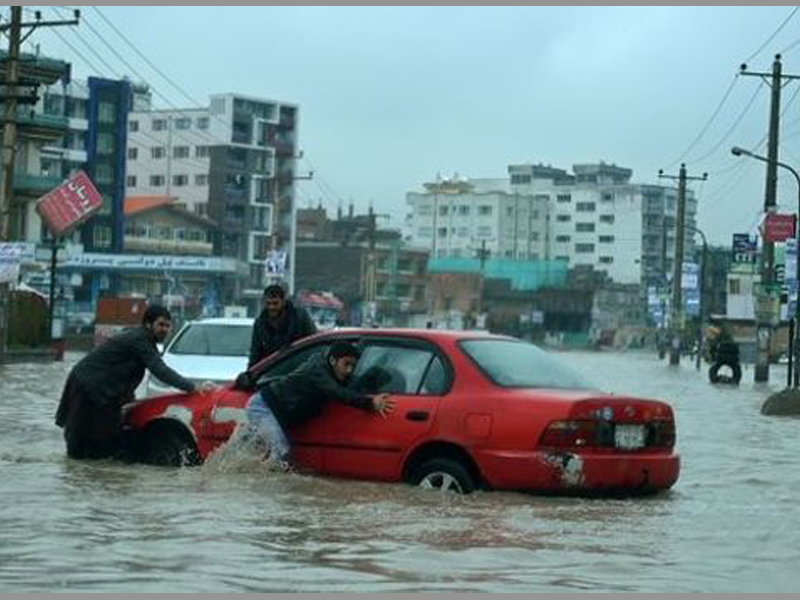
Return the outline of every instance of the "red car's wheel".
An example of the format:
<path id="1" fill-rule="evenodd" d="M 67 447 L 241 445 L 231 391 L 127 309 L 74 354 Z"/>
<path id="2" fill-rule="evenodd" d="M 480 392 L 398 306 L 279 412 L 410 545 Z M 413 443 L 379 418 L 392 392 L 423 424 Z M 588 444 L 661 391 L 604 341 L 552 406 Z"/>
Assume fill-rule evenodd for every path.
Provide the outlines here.
<path id="1" fill-rule="evenodd" d="M 162 466 L 195 466 L 201 464 L 202 460 L 193 441 L 188 434 L 175 425 L 157 422 L 148 427 L 143 433 L 139 440 L 140 454 L 140 461 L 146 464 Z"/>
<path id="2" fill-rule="evenodd" d="M 413 472 L 410 478 L 412 484 L 424 489 L 432 489 L 442 491 L 449 491 L 461 494 L 468 494 L 476 489 L 476 481 L 467 468 L 459 461 L 449 458 L 434 458 L 421 463 Z"/>

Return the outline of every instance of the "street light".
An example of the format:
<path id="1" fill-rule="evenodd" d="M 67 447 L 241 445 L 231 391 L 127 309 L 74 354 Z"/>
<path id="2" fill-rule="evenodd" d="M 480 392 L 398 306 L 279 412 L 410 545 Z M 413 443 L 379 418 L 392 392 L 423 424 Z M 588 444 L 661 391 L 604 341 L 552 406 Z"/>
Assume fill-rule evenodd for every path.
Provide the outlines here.
<path id="1" fill-rule="evenodd" d="M 793 364 L 794 362 L 794 370 L 793 387 L 800 387 L 800 369 L 797 368 L 799 359 L 798 352 L 800 349 L 800 328 L 800 289 L 795 302 L 794 329 L 794 340 L 790 335 L 789 346 L 789 376 L 791 377 Z M 769 164 L 773 163 L 777 166 L 785 169 L 792 173 L 798 185 L 798 217 L 800 217 L 800 176 L 796 170 L 787 164 L 779 161 L 773 161 L 766 157 L 754 153 L 746 149 L 737 146 L 731 147 L 731 153 L 735 156 L 746 156 Z M 800 257 L 797 258 L 796 276 L 797 284 L 800 287 Z M 796 227 L 796 233 L 798 252 L 800 255 L 800 228 Z"/>

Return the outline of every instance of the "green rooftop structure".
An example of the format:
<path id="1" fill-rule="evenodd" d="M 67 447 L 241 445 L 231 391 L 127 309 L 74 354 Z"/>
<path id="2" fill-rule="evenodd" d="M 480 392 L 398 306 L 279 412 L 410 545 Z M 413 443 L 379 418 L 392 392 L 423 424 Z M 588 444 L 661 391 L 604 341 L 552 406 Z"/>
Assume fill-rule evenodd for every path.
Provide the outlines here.
<path id="1" fill-rule="evenodd" d="M 518 291 L 530 291 L 545 287 L 563 286 L 567 281 L 568 265 L 567 261 L 555 260 L 523 261 L 511 259 L 496 258 L 484 260 L 482 269 L 480 260 L 476 258 L 464 258 L 447 257 L 443 258 L 429 258 L 427 268 L 429 273 L 477 273 L 482 272 L 486 279 L 507 279 L 511 281 L 511 289 Z"/>

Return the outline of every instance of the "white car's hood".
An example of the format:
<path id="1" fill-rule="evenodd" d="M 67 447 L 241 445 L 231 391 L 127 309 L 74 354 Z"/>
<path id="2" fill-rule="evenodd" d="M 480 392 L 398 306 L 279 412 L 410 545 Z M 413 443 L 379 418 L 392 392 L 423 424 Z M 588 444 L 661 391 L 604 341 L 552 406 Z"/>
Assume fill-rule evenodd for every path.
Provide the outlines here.
<path id="1" fill-rule="evenodd" d="M 171 354 L 167 353 L 163 355 L 164 363 L 184 377 L 198 383 L 209 381 L 220 383 L 226 383 L 234 381 L 237 375 L 247 369 L 247 357 L 236 356 L 230 357 L 199 355 Z M 160 395 L 176 391 L 175 389 L 156 380 L 153 376 L 148 375 L 145 396 Z"/>

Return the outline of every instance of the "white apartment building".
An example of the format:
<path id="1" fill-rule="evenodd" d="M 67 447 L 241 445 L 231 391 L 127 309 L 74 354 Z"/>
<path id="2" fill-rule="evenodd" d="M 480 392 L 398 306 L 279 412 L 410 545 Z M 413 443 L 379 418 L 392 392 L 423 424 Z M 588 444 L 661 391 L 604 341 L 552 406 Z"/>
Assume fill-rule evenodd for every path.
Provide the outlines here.
<path id="1" fill-rule="evenodd" d="M 483 240 L 492 256 L 525 260 L 564 260 L 571 266 L 587 265 L 606 272 L 617 283 L 663 286 L 671 276 L 674 251 L 677 190 L 670 187 L 630 183 L 631 170 L 603 163 L 573 166 L 573 173 L 549 166 L 526 164 L 508 166 L 509 179 L 504 182 L 496 180 L 449 181 L 425 184 L 426 192 L 408 192 L 407 199 L 412 211 L 410 222 L 413 244 L 430 249 L 432 256 L 475 256 Z M 687 189 L 685 240 L 685 257 L 692 257 L 697 202 L 692 192 Z"/>
<path id="2" fill-rule="evenodd" d="M 142 97 L 134 98 L 134 111 L 129 115 L 126 196 L 168 196 L 176 199 L 177 205 L 214 221 L 220 228 L 215 245 L 215 254 L 237 258 L 249 264 L 250 278 L 243 291 L 244 296 L 259 297 L 265 278 L 265 260 L 272 250 L 290 254 L 292 231 L 298 107 L 293 104 L 232 94 L 211 95 L 208 108 L 150 110 Z M 293 268 L 289 263 L 287 278 L 292 288 Z"/>
<path id="3" fill-rule="evenodd" d="M 546 246 L 546 231 L 547 205 L 533 195 L 508 192 L 496 189 L 499 185 L 487 186 L 484 180 L 458 181 L 445 180 L 426 184 L 424 193 L 411 192 L 406 195 L 412 211 L 410 221 L 412 245 L 429 249 L 432 257 L 476 257 L 481 250 L 486 249 L 490 255 L 525 260 L 536 260 L 544 258 Z"/>

